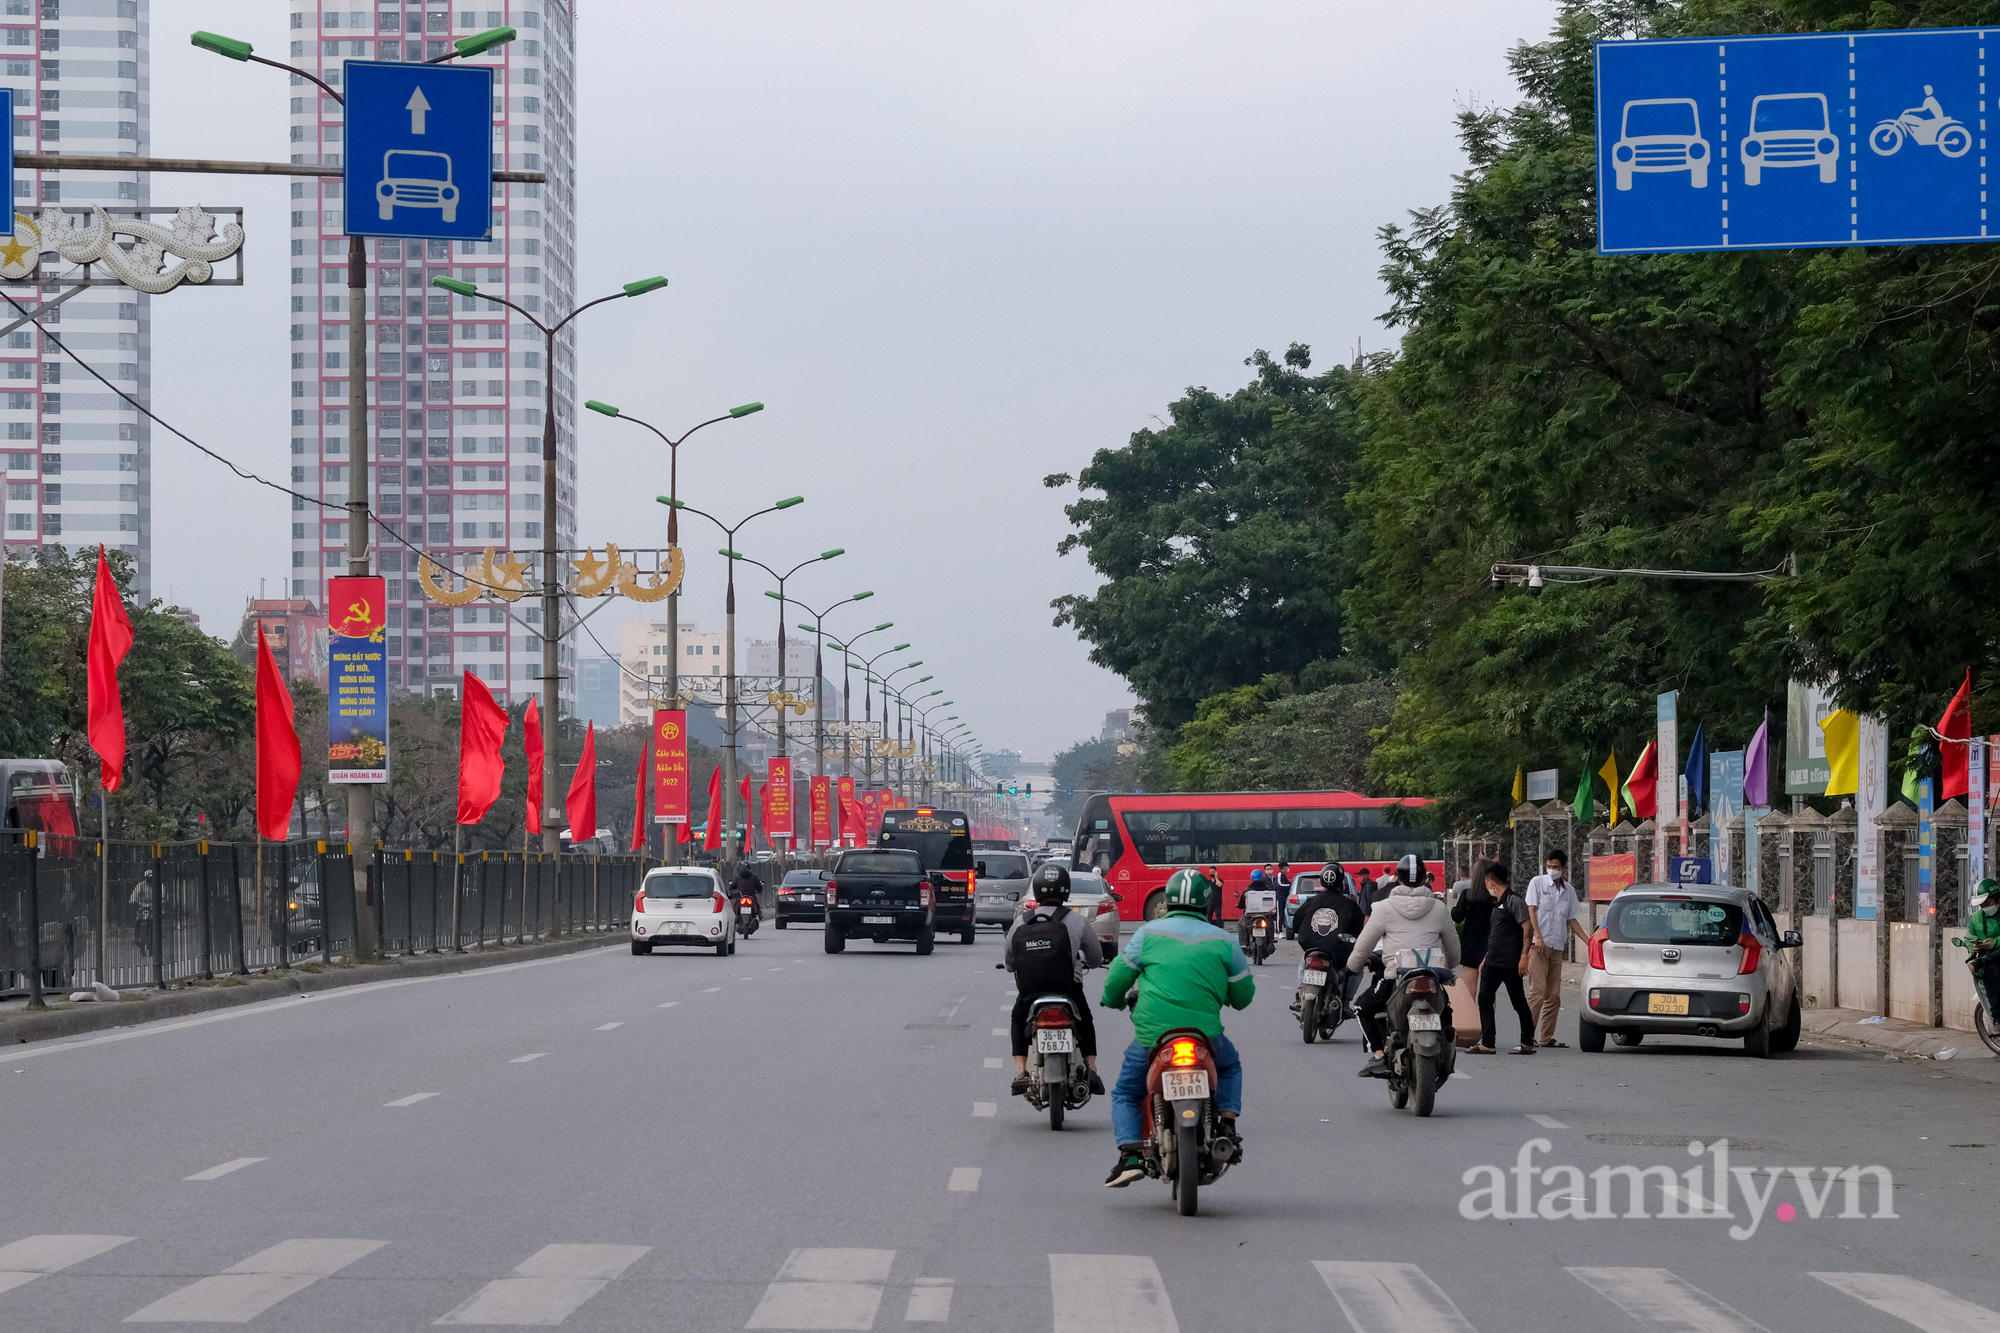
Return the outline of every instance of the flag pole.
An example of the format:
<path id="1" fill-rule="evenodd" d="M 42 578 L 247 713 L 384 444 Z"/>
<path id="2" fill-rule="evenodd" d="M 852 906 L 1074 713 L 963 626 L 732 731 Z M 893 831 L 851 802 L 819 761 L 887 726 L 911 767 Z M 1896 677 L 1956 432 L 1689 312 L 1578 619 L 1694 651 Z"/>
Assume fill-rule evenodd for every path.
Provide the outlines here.
<path id="1" fill-rule="evenodd" d="M 463 947 L 459 928 L 463 865 L 462 841 L 464 825 L 454 823 L 454 861 L 452 919 L 453 952 L 463 952 Z"/>
<path id="2" fill-rule="evenodd" d="M 107 953 L 109 888 L 108 883 L 108 795 L 104 786 L 104 761 L 100 755 L 100 928 L 96 944 L 96 972 L 99 983 L 108 985 L 106 961 Z"/>

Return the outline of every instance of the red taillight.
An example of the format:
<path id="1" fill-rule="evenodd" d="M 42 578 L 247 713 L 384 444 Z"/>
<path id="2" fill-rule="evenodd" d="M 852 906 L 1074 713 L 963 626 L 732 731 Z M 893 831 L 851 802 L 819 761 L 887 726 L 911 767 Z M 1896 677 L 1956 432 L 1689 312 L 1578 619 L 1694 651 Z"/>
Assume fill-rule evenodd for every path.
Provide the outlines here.
<path id="1" fill-rule="evenodd" d="M 1752 1002 L 1750 996 L 1746 995 L 1739 995 L 1739 1014 L 1746 1014 L 1750 1011 Z"/>
<path id="2" fill-rule="evenodd" d="M 1761 957 L 1761 946 L 1754 936 L 1746 932 L 1739 935 L 1738 945 L 1743 949 L 1743 956 L 1737 975 L 1750 975 L 1756 973 Z"/>
<path id="3" fill-rule="evenodd" d="M 747 896 L 740 900 L 740 906 L 748 907 L 752 905 L 752 899 Z"/>
<path id="4" fill-rule="evenodd" d="M 1322 972 L 1329 970 L 1330 963 L 1325 957 L 1314 956 L 1306 959 L 1304 964 L 1305 970 Z"/>
<path id="5" fill-rule="evenodd" d="M 831 906 L 836 902 L 837 886 L 837 881 L 829 879 L 825 885 L 826 905 Z"/>
<path id="6" fill-rule="evenodd" d="M 1601 971 L 1605 970 L 1603 946 L 1608 939 L 1608 929 L 1600 927 L 1587 941 L 1587 951 L 1589 967 Z"/>
<path id="7" fill-rule="evenodd" d="M 1426 973 L 1413 976 L 1407 985 L 1407 993 L 1414 995 L 1419 994 L 1434 994 L 1437 989 L 1436 981 L 1434 977 Z"/>
<path id="8" fill-rule="evenodd" d="M 640 915 L 644 913 L 646 894 L 642 888 L 635 896 L 633 911 L 635 915 Z"/>
<path id="9" fill-rule="evenodd" d="M 1070 1014 L 1062 1008 L 1052 1006 L 1040 1010 L 1036 1016 L 1036 1026 L 1040 1028 L 1066 1028 L 1071 1026 Z"/>
<path id="10" fill-rule="evenodd" d="M 1190 1039 L 1176 1039 L 1170 1043 L 1169 1064 L 1174 1067 L 1194 1067 L 1198 1062 L 1197 1043 Z"/>
<path id="11" fill-rule="evenodd" d="M 933 888 L 927 883 L 919 886 L 920 894 L 920 906 L 925 909 L 929 909 L 933 903 Z"/>
<path id="12" fill-rule="evenodd" d="M 724 914 L 727 910 L 727 900 L 721 890 L 717 889 L 712 892 L 712 913 L 717 914 Z"/>

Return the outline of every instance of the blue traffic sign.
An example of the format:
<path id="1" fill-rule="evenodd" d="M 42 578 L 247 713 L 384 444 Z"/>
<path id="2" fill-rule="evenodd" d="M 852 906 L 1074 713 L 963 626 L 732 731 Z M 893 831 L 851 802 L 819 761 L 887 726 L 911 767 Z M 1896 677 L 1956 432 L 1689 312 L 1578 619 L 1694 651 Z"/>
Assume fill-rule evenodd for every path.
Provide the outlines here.
<path id="1" fill-rule="evenodd" d="M 13 180 L 15 169 L 14 143 L 12 130 L 14 103 L 14 90 L 10 88 L 0 88 L 0 124 L 10 127 L 5 137 L 4 148 L 0 148 L 0 180 L 5 182 L 10 202 L 16 196 L 13 190 Z M 10 236 L 14 230 L 10 216 L 8 230 Z"/>
<path id="2" fill-rule="evenodd" d="M 1978 241 L 1990 239 L 1987 196 L 1987 46 L 2000 47 L 2000 29 L 1920 29 L 1823 34 L 1606 42 L 1596 45 L 1599 247 L 1604 254 Z"/>
<path id="3" fill-rule="evenodd" d="M 345 214 L 347 235 L 424 238 L 485 239 L 491 234 L 493 173 L 492 134 L 493 70 L 487 67 L 348 61 L 345 66 Z"/>

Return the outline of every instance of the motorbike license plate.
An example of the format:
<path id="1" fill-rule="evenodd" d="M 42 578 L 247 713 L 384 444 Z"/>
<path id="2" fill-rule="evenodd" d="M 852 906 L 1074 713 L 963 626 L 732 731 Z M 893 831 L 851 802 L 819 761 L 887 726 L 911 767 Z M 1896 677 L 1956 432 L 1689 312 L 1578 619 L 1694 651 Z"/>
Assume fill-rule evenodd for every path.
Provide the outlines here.
<path id="1" fill-rule="evenodd" d="M 1074 1035 L 1069 1029 L 1039 1029 L 1037 1033 L 1037 1050 L 1042 1054 L 1057 1053 L 1069 1054 L 1074 1048 Z"/>
<path id="2" fill-rule="evenodd" d="M 1204 1070 L 1170 1070 L 1162 1072 L 1162 1095 L 1169 1101 L 1204 1099 L 1210 1095 L 1208 1073 Z"/>
<path id="3" fill-rule="evenodd" d="M 1319 987 L 1325 985 L 1327 979 L 1326 972 L 1306 971 L 1301 978 L 1301 985 Z"/>
<path id="4" fill-rule="evenodd" d="M 1411 1012 L 1408 1016 L 1408 1024 L 1411 1031 L 1441 1031 L 1441 1015 L 1434 1013 Z"/>
<path id="5" fill-rule="evenodd" d="M 1648 1013 L 1655 1014 L 1687 1016 L 1689 1012 L 1689 998 L 1685 995 L 1653 994 L 1649 996 Z"/>

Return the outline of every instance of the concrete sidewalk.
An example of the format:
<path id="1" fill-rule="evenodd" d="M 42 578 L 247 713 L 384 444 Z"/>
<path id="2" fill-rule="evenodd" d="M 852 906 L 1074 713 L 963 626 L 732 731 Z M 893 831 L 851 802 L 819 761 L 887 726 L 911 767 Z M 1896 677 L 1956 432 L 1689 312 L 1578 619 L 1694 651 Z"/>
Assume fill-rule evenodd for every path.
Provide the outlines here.
<path id="1" fill-rule="evenodd" d="M 1824 1037 L 1831 1037 L 1889 1051 L 1931 1059 L 1993 1058 L 1976 1033 L 1947 1028 L 1936 1028 L 1900 1019 L 1880 1017 L 1856 1009 L 1810 1008 L 1803 1011 L 1803 1030 Z"/>
<path id="2" fill-rule="evenodd" d="M 247 976 L 225 975 L 210 981 L 187 981 L 167 990 L 127 989 L 119 1002 L 70 1003 L 66 994 L 48 996 L 48 1009 L 39 1013 L 14 1004 L 0 1010 L 0 1045 L 8 1046 L 83 1034 L 240 1006 L 294 995 L 376 982 L 456 973 L 564 955 L 592 949 L 626 946 L 630 938 L 621 930 L 522 945 L 496 946 L 461 954 L 401 956 L 370 964 L 304 962 L 288 970 L 267 970 Z"/>

